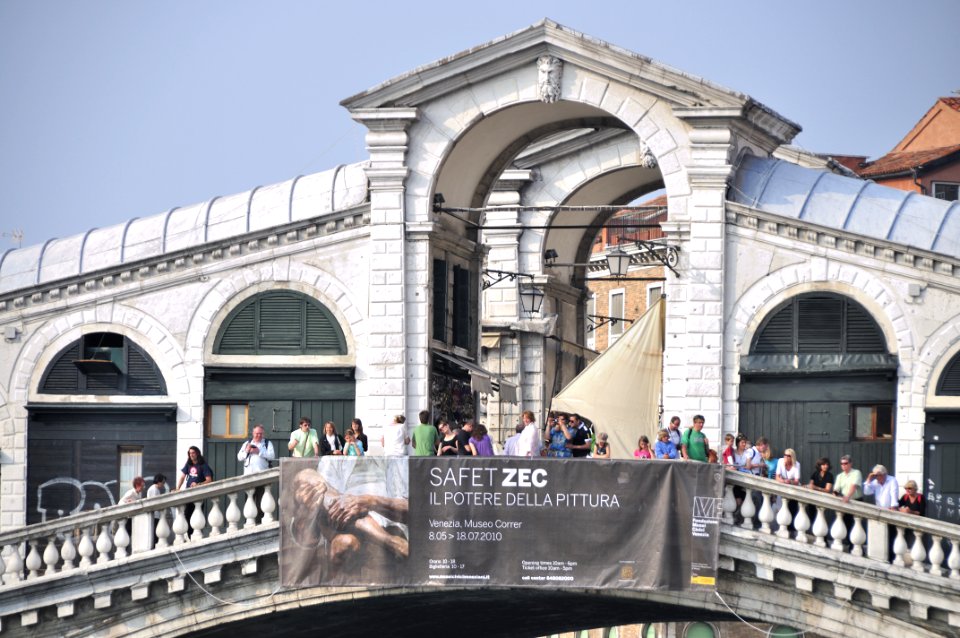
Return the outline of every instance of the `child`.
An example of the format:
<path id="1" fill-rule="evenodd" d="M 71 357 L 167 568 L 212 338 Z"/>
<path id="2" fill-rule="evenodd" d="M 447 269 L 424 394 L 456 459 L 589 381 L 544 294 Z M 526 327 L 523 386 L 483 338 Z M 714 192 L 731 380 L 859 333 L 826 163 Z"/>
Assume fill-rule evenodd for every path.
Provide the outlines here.
<path id="1" fill-rule="evenodd" d="M 725 446 L 722 453 L 722 461 L 724 465 L 734 465 L 734 448 L 735 438 L 732 433 L 727 433 L 724 437 Z"/>
<path id="2" fill-rule="evenodd" d="M 658 459 L 678 459 L 678 454 L 676 444 L 670 440 L 669 432 L 665 429 L 661 429 L 658 434 L 658 439 L 654 449 L 654 456 Z"/>
<path id="3" fill-rule="evenodd" d="M 634 453 L 634 458 L 645 459 L 652 459 L 653 457 L 648 437 L 642 434 L 638 441 L 638 449 Z"/>
<path id="4" fill-rule="evenodd" d="M 611 457 L 610 447 L 608 443 L 608 435 L 605 433 L 600 433 L 592 457 L 598 459 L 610 459 Z"/>
<path id="5" fill-rule="evenodd" d="M 344 438 L 345 440 L 343 454 L 347 456 L 363 456 L 364 452 L 362 446 L 357 443 L 355 434 L 353 430 L 347 429 L 344 434 Z"/>

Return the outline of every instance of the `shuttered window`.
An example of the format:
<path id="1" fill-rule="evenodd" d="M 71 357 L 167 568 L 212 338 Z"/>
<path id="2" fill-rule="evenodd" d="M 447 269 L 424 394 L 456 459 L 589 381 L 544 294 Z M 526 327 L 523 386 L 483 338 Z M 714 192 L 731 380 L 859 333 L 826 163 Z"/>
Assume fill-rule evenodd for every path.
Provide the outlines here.
<path id="1" fill-rule="evenodd" d="M 842 296 L 828 293 L 811 293 L 793 298 L 774 310 L 763 323 L 754 340 L 751 354 L 881 354 L 887 352 L 885 339 L 878 325 L 864 308 L 852 300 Z"/>
<path id="2" fill-rule="evenodd" d="M 945 368 L 938 381 L 937 386 L 936 394 L 946 396 L 960 396 L 960 353 L 956 353 L 952 358 Z"/>
<path id="3" fill-rule="evenodd" d="M 346 354 L 347 350 L 344 336 L 337 322 L 328 309 L 312 298 L 294 291 L 266 292 L 247 301 L 233 311 L 224 322 L 216 339 L 214 349 L 214 354 L 271 354 L 292 355 L 315 354 Z"/>
<path id="4" fill-rule="evenodd" d="M 54 394 L 137 395 L 166 395 L 166 386 L 161 373 L 152 358 L 136 344 L 124 336 L 113 333 L 92 333 L 69 345 L 57 355 L 45 372 L 40 384 L 40 392 Z M 85 371 L 77 366 L 76 361 L 93 357 L 98 349 L 102 349 L 105 338 L 110 341 L 109 357 L 117 366 L 111 370 L 95 370 Z"/>
<path id="5" fill-rule="evenodd" d="M 442 259 L 433 259 L 432 327 L 433 331 L 432 338 L 443 343 L 447 342 L 447 278 L 447 261 Z"/>

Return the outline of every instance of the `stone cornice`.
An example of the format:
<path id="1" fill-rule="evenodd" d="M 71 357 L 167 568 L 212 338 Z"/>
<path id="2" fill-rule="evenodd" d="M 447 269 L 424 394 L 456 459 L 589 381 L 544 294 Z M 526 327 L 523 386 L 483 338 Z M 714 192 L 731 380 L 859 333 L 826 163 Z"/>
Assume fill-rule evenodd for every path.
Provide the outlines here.
<path id="1" fill-rule="evenodd" d="M 186 272 L 228 259 L 250 255 L 366 226 L 370 223 L 369 205 L 327 214 L 321 217 L 290 223 L 192 247 L 67 278 L 13 291 L 0 296 L 0 319 L 12 312 L 20 312 L 28 308 L 60 303 L 73 298 L 89 297 L 93 299 L 134 284 L 146 288 L 151 280 L 177 272 Z"/>
<path id="2" fill-rule="evenodd" d="M 822 226 L 805 221 L 764 212 L 737 203 L 726 201 L 726 220 L 728 224 L 760 233 L 781 237 L 812 246 L 842 251 L 854 255 L 918 270 L 917 276 L 924 277 L 928 274 L 935 274 L 947 277 L 957 277 L 960 273 L 960 260 L 930 251 L 889 241 L 869 237 L 842 230 Z"/>
<path id="3" fill-rule="evenodd" d="M 549 20 L 544 20 L 532 26 L 423 66 L 341 101 L 341 105 L 352 111 L 387 106 L 415 106 L 527 64 L 533 65 L 538 55 L 551 54 L 564 61 L 667 100 L 671 104 L 690 107 L 703 105 L 743 107 L 756 102 L 750 97 L 673 68 L 649 58 L 565 27 Z M 763 107 L 775 119 L 782 119 L 771 110 Z"/>

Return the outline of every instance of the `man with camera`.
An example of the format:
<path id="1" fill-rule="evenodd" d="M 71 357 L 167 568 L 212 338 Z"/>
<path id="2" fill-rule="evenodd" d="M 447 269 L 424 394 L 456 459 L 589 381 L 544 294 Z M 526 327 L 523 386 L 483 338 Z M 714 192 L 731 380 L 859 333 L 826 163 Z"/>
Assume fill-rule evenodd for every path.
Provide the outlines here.
<path id="1" fill-rule="evenodd" d="M 264 427 L 260 424 L 256 424 L 253 429 L 252 438 L 243 444 L 236 457 L 244 466 L 243 474 L 248 475 L 263 471 L 270 467 L 270 462 L 276 459 L 274 447 L 271 442 L 264 437 Z"/>

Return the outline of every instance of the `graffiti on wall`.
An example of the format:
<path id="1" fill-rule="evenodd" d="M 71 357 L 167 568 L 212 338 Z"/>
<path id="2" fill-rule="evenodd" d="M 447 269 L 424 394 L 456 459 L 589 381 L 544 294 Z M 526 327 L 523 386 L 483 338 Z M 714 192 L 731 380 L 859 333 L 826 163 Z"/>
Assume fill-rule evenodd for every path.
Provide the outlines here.
<path id="1" fill-rule="evenodd" d="M 948 522 L 960 523 L 960 508 L 957 499 L 954 495 L 944 495 L 937 490 L 935 482 L 928 478 L 926 494 L 927 502 L 926 516 Z"/>
<path id="2" fill-rule="evenodd" d="M 111 487 L 118 482 L 114 480 L 105 482 L 91 481 L 80 481 L 71 477 L 58 477 L 49 480 L 39 485 L 37 495 L 37 509 L 41 517 L 41 522 L 75 514 L 81 511 L 98 509 L 114 505 L 115 499 Z"/>

